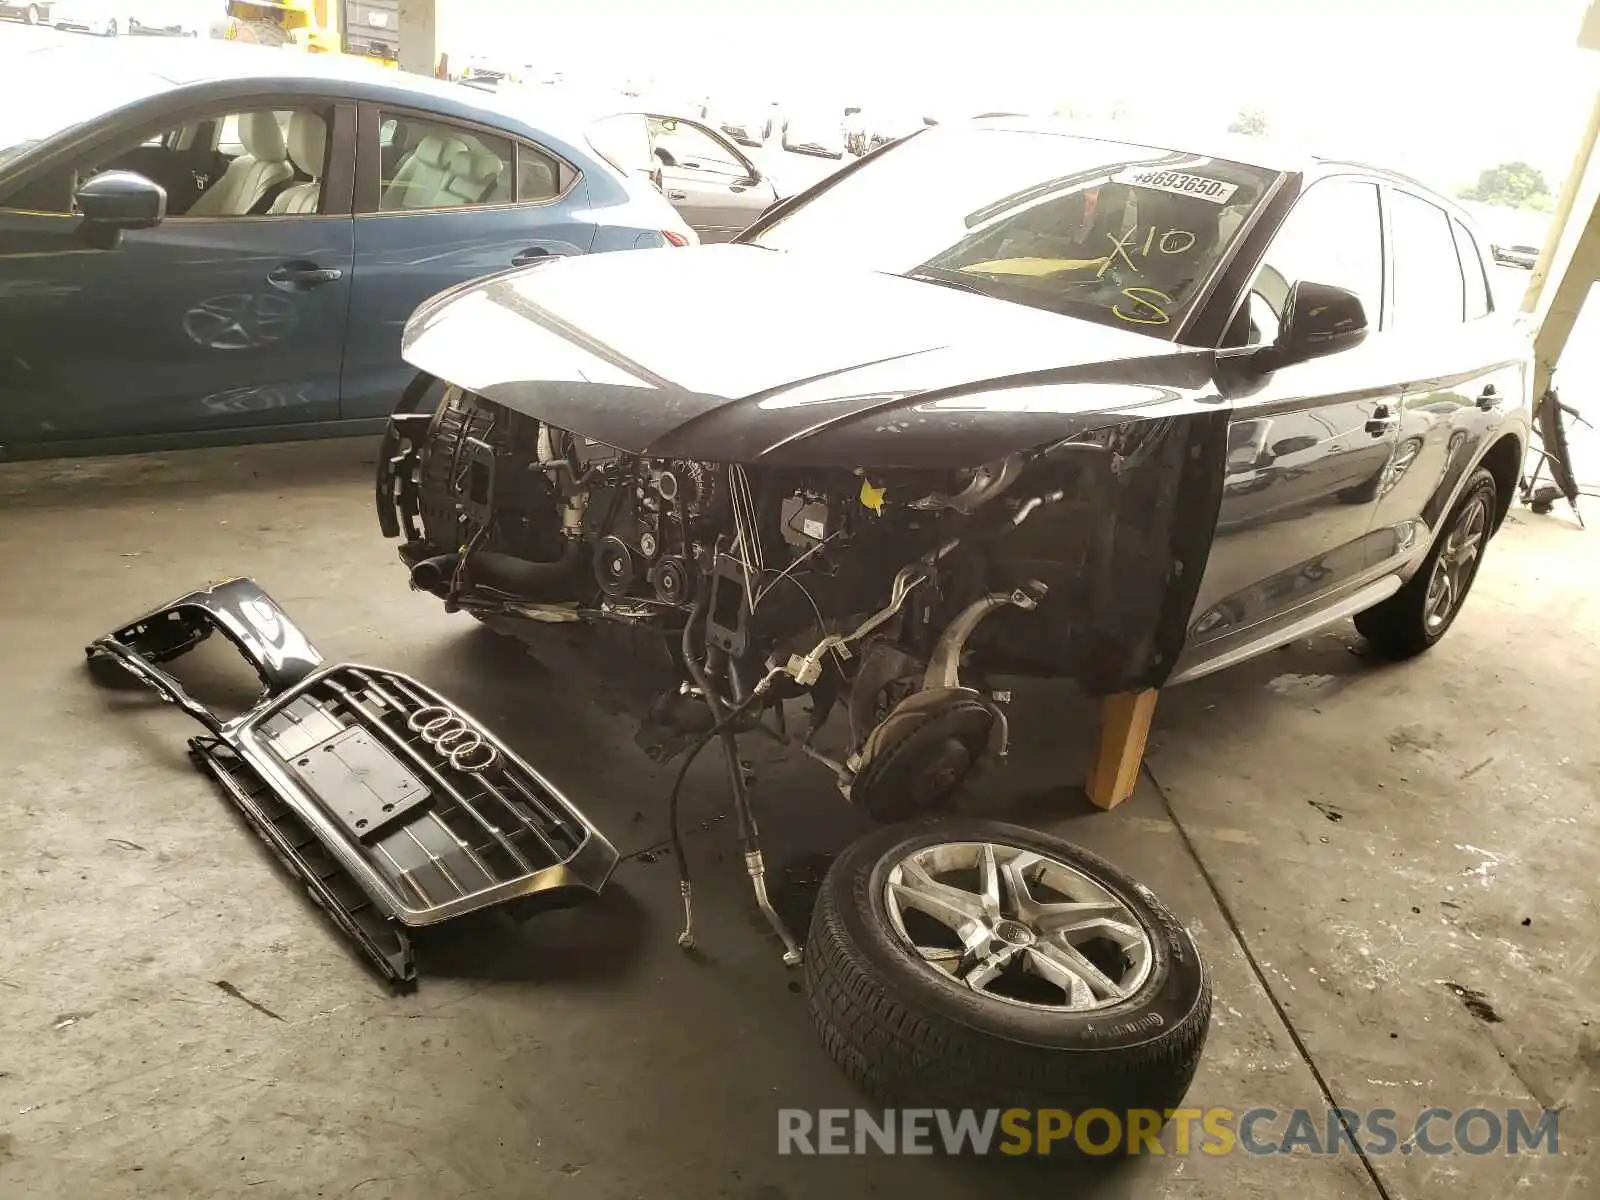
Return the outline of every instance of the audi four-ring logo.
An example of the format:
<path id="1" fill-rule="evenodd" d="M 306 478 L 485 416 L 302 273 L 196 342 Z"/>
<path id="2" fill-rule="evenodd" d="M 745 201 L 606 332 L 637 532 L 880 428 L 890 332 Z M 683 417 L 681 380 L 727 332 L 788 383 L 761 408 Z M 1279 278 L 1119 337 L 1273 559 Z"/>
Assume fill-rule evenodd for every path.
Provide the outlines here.
<path id="1" fill-rule="evenodd" d="M 440 704 L 421 708 L 409 716 L 407 724 L 427 744 L 443 755 L 455 770 L 470 773 L 481 772 L 494 763 L 498 756 L 497 751 L 456 712 Z"/>

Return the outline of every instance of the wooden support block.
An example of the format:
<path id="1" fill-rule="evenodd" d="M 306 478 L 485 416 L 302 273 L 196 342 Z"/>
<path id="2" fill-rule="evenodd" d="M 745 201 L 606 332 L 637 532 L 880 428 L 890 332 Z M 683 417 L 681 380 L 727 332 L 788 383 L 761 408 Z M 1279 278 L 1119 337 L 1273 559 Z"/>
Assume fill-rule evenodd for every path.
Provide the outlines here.
<path id="1" fill-rule="evenodd" d="M 1141 692 L 1110 695 L 1101 700 L 1097 743 L 1086 790 L 1091 801 L 1101 808 L 1110 809 L 1127 799 L 1132 793 L 1136 784 L 1158 696 L 1158 689 L 1149 689 Z"/>

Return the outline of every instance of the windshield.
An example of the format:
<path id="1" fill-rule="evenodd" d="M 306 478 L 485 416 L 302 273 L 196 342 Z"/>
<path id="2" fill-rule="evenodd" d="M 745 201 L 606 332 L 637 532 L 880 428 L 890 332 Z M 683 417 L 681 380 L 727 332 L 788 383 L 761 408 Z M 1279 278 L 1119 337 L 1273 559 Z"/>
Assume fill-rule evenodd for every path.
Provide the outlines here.
<path id="1" fill-rule="evenodd" d="M 1274 172 L 1225 160 L 1045 132 L 969 128 L 918 133 L 787 214 L 752 240 L 770 249 L 833 257 L 858 265 L 1159 336 L 1174 333 L 1253 208 L 1277 177 Z"/>
<path id="2" fill-rule="evenodd" d="M 106 69 L 110 64 L 97 62 L 93 71 L 72 70 L 67 57 L 40 51 L 14 58 L 7 66 L 5 81 L 7 95 L 27 101 L 0 105 L 0 164 L 28 147 L 109 111 L 172 88 L 170 81 L 151 74 Z"/>

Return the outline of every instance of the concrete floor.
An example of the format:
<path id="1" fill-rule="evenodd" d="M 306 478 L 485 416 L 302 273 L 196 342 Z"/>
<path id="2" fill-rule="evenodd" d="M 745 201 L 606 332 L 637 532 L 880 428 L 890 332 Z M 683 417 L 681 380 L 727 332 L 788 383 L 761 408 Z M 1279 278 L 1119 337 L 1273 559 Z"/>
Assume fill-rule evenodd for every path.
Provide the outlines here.
<path id="1" fill-rule="evenodd" d="M 748 904 L 710 755 L 689 804 L 706 962 L 676 950 L 676 878 L 659 850 L 667 776 L 631 748 L 632 727 L 600 682 L 539 667 L 514 644 L 411 592 L 370 514 L 369 443 L 345 442 L 0 469 L 0 782 L 0 1197 L 653 1197 L 968 1196 L 1001 1192 L 1129 1197 L 1584 1197 L 1600 1193 L 1600 1165 L 1589 1152 L 1600 1122 L 1600 917 L 1596 902 L 1600 572 L 1592 542 L 1563 519 L 1513 514 L 1456 629 L 1433 655 L 1403 668 L 1369 663 L 1348 626 L 1163 697 L 1147 776 L 1130 802 L 1109 815 L 1091 811 L 1078 790 L 1092 713 L 1053 689 L 1028 687 L 1013 712 L 1020 752 L 972 807 L 1061 832 L 1135 871 L 1188 922 L 1215 970 L 1216 1022 L 1190 1101 L 1198 1105 L 1394 1107 L 1404 1123 L 1425 1106 L 1564 1107 L 1558 1158 L 1391 1156 L 1367 1169 L 1356 1157 L 1163 1157 L 1073 1179 L 922 1159 L 777 1157 L 775 1109 L 858 1104 L 811 1037 L 800 995 Z M 496 914 L 424 944 L 420 990 L 397 999 L 375 982 L 183 756 L 189 721 L 141 693 L 96 687 L 80 662 L 85 640 L 205 580 L 242 572 L 256 576 L 333 658 L 373 661 L 411 672 L 451 693 L 571 791 L 628 856 L 601 902 L 518 926 Z M 778 766 L 762 801 L 783 904 L 800 910 L 825 855 L 848 836 L 851 818 L 816 768 Z M 238 669 L 207 645 L 187 674 L 210 696 L 237 687 Z M 1459 990 L 1480 993 L 1499 1021 L 1468 1011 Z"/>

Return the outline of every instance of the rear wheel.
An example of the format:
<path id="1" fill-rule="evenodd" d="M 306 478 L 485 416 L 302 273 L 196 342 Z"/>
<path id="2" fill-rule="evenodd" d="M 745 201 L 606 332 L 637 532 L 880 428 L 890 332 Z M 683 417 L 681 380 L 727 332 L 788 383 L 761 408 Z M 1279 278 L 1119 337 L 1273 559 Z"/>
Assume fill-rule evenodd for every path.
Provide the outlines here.
<path id="1" fill-rule="evenodd" d="M 1154 1131 L 1184 1096 L 1199 1061 L 1209 1022 L 1212 989 L 1191 936 L 1146 888 L 1101 859 L 1055 837 L 992 821 L 944 820 L 875 831 L 844 850 L 827 875 L 811 922 L 805 965 L 809 1009 L 825 1048 L 850 1078 L 881 1102 L 962 1109 L 1109 1109 L 1125 1131 L 1136 1118 Z"/>
<path id="2" fill-rule="evenodd" d="M 1454 621 L 1474 581 L 1493 527 L 1497 498 L 1497 485 L 1488 469 L 1478 468 L 1436 537 L 1433 545 L 1416 574 L 1392 597 L 1355 617 L 1356 628 L 1382 656 L 1396 660 L 1412 657 L 1428 649 L 1441 639 Z"/>
<path id="3" fill-rule="evenodd" d="M 269 20 L 239 20 L 234 23 L 234 40 L 245 43 L 276 47 L 286 46 L 289 40 L 287 32 L 282 26 Z"/>

